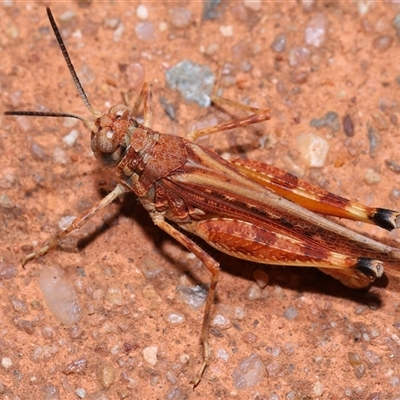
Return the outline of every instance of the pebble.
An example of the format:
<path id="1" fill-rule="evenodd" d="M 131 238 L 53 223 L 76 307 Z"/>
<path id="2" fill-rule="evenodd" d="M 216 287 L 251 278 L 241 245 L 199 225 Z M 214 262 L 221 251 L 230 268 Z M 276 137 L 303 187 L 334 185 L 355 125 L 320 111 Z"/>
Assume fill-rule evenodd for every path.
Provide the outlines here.
<path id="1" fill-rule="evenodd" d="M 46 159 L 47 157 L 47 155 L 43 147 L 36 143 L 37 142 L 32 142 L 30 149 L 31 150 L 32 158 L 36 161 L 42 161 Z"/>
<path id="2" fill-rule="evenodd" d="M 225 315 L 219 313 L 215 315 L 213 320 L 212 323 L 213 326 L 216 326 L 220 328 L 225 329 L 229 327 L 231 323 L 230 319 L 225 316 Z"/>
<path id="3" fill-rule="evenodd" d="M 118 18 L 106 18 L 103 22 L 103 27 L 107 29 L 115 30 L 118 26 L 120 22 L 120 19 Z"/>
<path id="4" fill-rule="evenodd" d="M 122 294 L 121 289 L 116 287 L 109 287 L 107 291 L 105 297 L 105 301 L 109 302 L 109 303 L 117 306 L 121 306 L 125 304 Z"/>
<path id="5" fill-rule="evenodd" d="M 13 204 L 11 200 L 8 196 L 7 194 L 3 193 L 1 194 L 0 195 L 0 206 L 6 208 L 12 208 L 13 206 Z"/>
<path id="6" fill-rule="evenodd" d="M 229 361 L 229 354 L 226 350 L 222 348 L 218 348 L 216 352 L 216 357 L 224 361 L 225 362 Z"/>
<path id="7" fill-rule="evenodd" d="M 373 48 L 379 52 L 382 53 L 388 50 L 391 46 L 393 42 L 393 38 L 391 36 L 387 36 L 383 35 L 385 36 L 380 36 L 373 40 Z"/>
<path id="8" fill-rule="evenodd" d="M 12 367 L 13 366 L 13 362 L 12 362 L 11 358 L 7 357 L 3 357 L 1 360 L 1 364 L 3 368 L 8 369 Z"/>
<path id="9" fill-rule="evenodd" d="M 311 54 L 310 49 L 309 51 L 307 47 L 294 47 L 289 51 L 289 55 L 288 60 L 290 66 L 294 67 L 302 64 L 308 61 L 310 57 Z"/>
<path id="10" fill-rule="evenodd" d="M 305 41 L 306 43 L 315 47 L 321 47 L 325 41 L 328 22 L 326 18 L 323 14 L 319 13 L 313 18 L 310 21 L 305 29 Z"/>
<path id="11" fill-rule="evenodd" d="M 158 360 L 157 357 L 158 347 L 156 346 L 150 346 L 145 348 L 144 348 L 142 352 L 144 360 L 152 366 L 154 366 L 156 365 Z"/>
<path id="12" fill-rule="evenodd" d="M 147 20 L 149 16 L 149 12 L 147 7 L 145 5 L 141 4 L 136 8 L 136 15 L 139 20 Z"/>
<path id="13" fill-rule="evenodd" d="M 330 111 L 325 114 L 324 117 L 317 119 L 319 118 L 313 118 L 310 122 L 310 126 L 318 128 L 326 127 L 330 128 L 333 133 L 334 133 L 340 130 L 340 125 L 338 115 L 336 112 Z"/>
<path id="14" fill-rule="evenodd" d="M 264 289 L 268 284 L 269 280 L 269 276 L 265 271 L 258 269 L 256 269 L 253 274 L 253 277 L 257 284 L 261 289 Z"/>
<path id="15" fill-rule="evenodd" d="M 14 309 L 16 311 L 23 314 L 29 314 L 29 312 L 27 304 L 25 301 L 18 298 L 12 295 L 10 299 Z"/>
<path id="16" fill-rule="evenodd" d="M 54 162 L 60 164 L 67 164 L 69 160 L 69 159 L 66 152 L 61 148 L 58 146 L 56 146 L 53 151 L 53 155 L 52 157 Z"/>
<path id="17" fill-rule="evenodd" d="M 46 339 L 53 339 L 54 337 L 54 329 L 50 326 L 43 326 L 41 330 L 42 337 Z"/>
<path id="18" fill-rule="evenodd" d="M 284 311 L 283 315 L 286 320 L 291 321 L 298 317 L 298 312 L 296 308 L 292 306 L 290 306 Z"/>
<path id="19" fill-rule="evenodd" d="M 364 181 L 370 185 L 379 183 L 381 181 L 381 177 L 379 173 L 372 169 L 368 169 L 364 175 Z"/>
<path id="20" fill-rule="evenodd" d="M 176 291 L 180 298 L 193 310 L 198 310 L 202 307 L 205 302 L 207 295 L 207 290 L 202 286 L 198 285 L 194 287 L 182 286 L 177 286 Z"/>
<path id="21" fill-rule="evenodd" d="M 285 51 L 286 45 L 286 36 L 283 34 L 279 34 L 277 35 L 276 35 L 273 41 L 270 46 L 272 50 L 278 53 L 282 53 Z"/>
<path id="22" fill-rule="evenodd" d="M 60 398 L 60 393 L 59 388 L 53 385 L 46 385 L 41 388 L 42 394 L 43 395 L 42 398 L 44 400 L 55 400 Z"/>
<path id="23" fill-rule="evenodd" d="M 231 25 L 221 25 L 219 28 L 219 30 L 222 36 L 225 37 L 232 37 L 234 33 L 233 30 L 233 26 Z"/>
<path id="24" fill-rule="evenodd" d="M 184 314 L 176 311 L 171 311 L 164 314 L 164 318 L 165 322 L 173 326 L 180 325 L 186 322 L 186 319 Z"/>
<path id="25" fill-rule="evenodd" d="M 147 41 L 154 40 L 157 38 L 154 25 L 150 22 L 141 22 L 136 25 L 135 30 L 136 36 L 137 36 L 139 40 Z"/>
<path id="26" fill-rule="evenodd" d="M 261 0 L 244 0 L 243 3 L 246 8 L 252 11 L 259 11 L 261 8 L 261 4 L 262 4 Z"/>
<path id="27" fill-rule="evenodd" d="M 354 132 L 354 125 L 350 115 L 346 114 L 343 118 L 343 128 L 344 132 L 347 137 L 353 137 L 355 133 Z"/>
<path id="28" fill-rule="evenodd" d="M 156 278 L 158 275 L 165 271 L 165 269 L 157 262 L 152 258 L 151 257 L 147 257 L 140 263 L 140 268 L 144 276 L 149 280 Z"/>
<path id="29" fill-rule="evenodd" d="M 254 387 L 261 383 L 266 374 L 266 370 L 261 359 L 257 354 L 253 353 L 249 357 L 245 358 L 240 361 L 238 367 L 234 371 L 232 375 L 233 381 L 234 386 L 238 389 L 244 389 Z"/>
<path id="30" fill-rule="evenodd" d="M 184 29 L 188 27 L 192 22 L 192 15 L 191 11 L 184 7 L 176 6 L 169 9 L 169 21 L 172 26 L 179 29 Z"/>
<path id="31" fill-rule="evenodd" d="M 83 388 L 79 388 L 75 390 L 75 394 L 80 398 L 82 399 L 86 397 L 86 390 Z"/>
<path id="32" fill-rule="evenodd" d="M 348 354 L 348 360 L 350 364 L 353 369 L 354 375 L 355 375 L 357 379 L 361 379 L 365 373 L 365 366 L 362 361 L 361 358 L 358 353 L 350 352 Z"/>
<path id="33" fill-rule="evenodd" d="M 66 146 L 71 147 L 75 144 L 78 137 L 79 137 L 79 133 L 78 130 L 74 129 L 73 129 L 66 135 L 61 139 Z"/>
<path id="34" fill-rule="evenodd" d="M 170 388 L 167 392 L 165 398 L 167 400 L 183 400 L 187 398 L 187 396 L 185 392 L 179 387 L 175 387 L 177 386 Z"/>
<path id="35" fill-rule="evenodd" d="M 125 26 L 121 21 L 117 26 L 113 33 L 113 39 L 115 43 L 118 43 L 121 39 L 125 31 Z"/>
<path id="36" fill-rule="evenodd" d="M 330 146 L 328 142 L 324 139 L 318 135 L 313 133 L 303 133 L 298 136 L 296 140 L 297 148 L 304 163 L 309 167 L 320 168 L 324 166 L 327 158 Z"/>
<path id="37" fill-rule="evenodd" d="M 258 284 L 252 284 L 247 291 L 246 296 L 249 301 L 254 301 L 259 299 L 263 297 L 263 293 L 262 290 Z"/>
<path id="38" fill-rule="evenodd" d="M 58 266 L 45 266 L 40 274 L 39 281 L 39 285 L 48 308 L 57 319 L 66 325 L 71 325 L 77 322 L 81 319 L 81 310 L 76 292 L 65 276 L 65 272 Z"/>
<path id="39" fill-rule="evenodd" d="M 97 367 L 96 372 L 97 379 L 101 386 L 106 389 L 110 388 L 113 383 L 115 382 L 116 376 L 116 371 L 114 367 L 109 363 L 104 363 Z"/>

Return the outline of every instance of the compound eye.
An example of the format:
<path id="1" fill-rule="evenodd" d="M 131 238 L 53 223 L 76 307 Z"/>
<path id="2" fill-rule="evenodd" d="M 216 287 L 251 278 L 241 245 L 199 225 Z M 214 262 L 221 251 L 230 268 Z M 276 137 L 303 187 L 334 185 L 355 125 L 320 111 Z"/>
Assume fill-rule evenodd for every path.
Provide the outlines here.
<path id="1" fill-rule="evenodd" d="M 116 119 L 120 119 L 123 115 L 124 114 L 124 110 L 117 110 L 115 114 Z"/>
<path id="2" fill-rule="evenodd" d="M 105 128 L 101 130 L 100 130 L 98 134 L 97 135 L 97 148 L 100 152 L 105 153 L 111 153 L 115 151 L 118 147 L 118 140 L 117 136 L 114 131 L 113 131 L 109 128 Z"/>

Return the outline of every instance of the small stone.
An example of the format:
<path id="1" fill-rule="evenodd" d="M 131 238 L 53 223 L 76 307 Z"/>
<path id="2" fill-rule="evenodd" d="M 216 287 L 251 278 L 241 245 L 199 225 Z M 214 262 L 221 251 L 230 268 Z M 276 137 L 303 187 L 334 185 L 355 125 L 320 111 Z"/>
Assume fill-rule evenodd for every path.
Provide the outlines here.
<path id="1" fill-rule="evenodd" d="M 140 263 L 140 268 L 144 276 L 149 280 L 156 278 L 158 275 L 165 271 L 165 269 L 157 262 L 152 258 L 151 257 L 147 257 Z"/>
<path id="2" fill-rule="evenodd" d="M 354 125 L 350 115 L 346 114 L 343 118 L 343 125 L 344 133 L 345 133 L 347 137 L 353 137 L 355 133 L 354 132 Z"/>
<path id="3" fill-rule="evenodd" d="M 265 271 L 258 269 L 254 271 L 253 276 L 253 277 L 257 284 L 261 289 L 264 289 L 268 284 L 269 280 L 269 276 Z"/>
<path id="4" fill-rule="evenodd" d="M 156 365 L 158 360 L 157 357 L 158 347 L 156 346 L 151 346 L 144 348 L 142 352 L 143 356 L 143 357 L 147 363 L 148 363 L 152 366 L 154 366 Z"/>
<path id="5" fill-rule="evenodd" d="M 85 370 L 87 366 L 88 362 L 88 358 L 83 357 L 75 360 L 66 365 L 63 369 L 63 373 L 67 375 L 74 373 L 82 374 Z"/>
<path id="6" fill-rule="evenodd" d="M 154 40 L 158 37 L 157 36 L 155 32 L 155 28 L 154 25 L 150 22 L 141 22 L 136 25 L 135 30 L 136 35 L 140 40 L 147 41 Z"/>
<path id="7" fill-rule="evenodd" d="M 365 366 L 362 361 L 361 358 L 358 353 L 349 352 L 348 355 L 348 360 L 350 364 L 353 369 L 354 375 L 355 375 L 357 379 L 361 379 L 365 373 Z"/>
<path id="8" fill-rule="evenodd" d="M 11 359 L 7 357 L 3 357 L 1 360 L 1 364 L 3 368 L 8 369 L 12 367 L 13 365 L 13 364 Z"/>
<path id="9" fill-rule="evenodd" d="M 75 390 L 75 394 L 80 398 L 82 399 L 86 397 L 86 390 L 83 388 L 79 388 Z"/>
<path id="10" fill-rule="evenodd" d="M 197 310 L 201 308 L 205 302 L 207 295 L 207 290 L 202 286 L 198 285 L 194 287 L 182 286 L 177 286 L 176 290 L 180 298 L 193 310 Z"/>
<path id="11" fill-rule="evenodd" d="M 97 368 L 96 374 L 98 381 L 103 388 L 108 389 L 115 381 L 116 377 L 116 373 L 115 369 L 112 365 L 108 363 L 104 363 Z"/>
<path id="12" fill-rule="evenodd" d="M 261 8 L 261 4 L 262 4 L 261 0 L 244 0 L 243 3 L 246 8 L 252 11 L 259 11 Z"/>
<path id="13" fill-rule="evenodd" d="M 77 139 L 79 135 L 78 131 L 75 129 L 73 129 L 66 135 L 61 139 L 66 146 L 71 147 L 75 144 Z"/>
<path id="14" fill-rule="evenodd" d="M 227 37 L 232 37 L 233 35 L 233 26 L 231 25 L 221 25 L 219 28 L 219 30 L 222 36 Z"/>
<path id="15" fill-rule="evenodd" d="M 182 60 L 165 72 L 168 85 L 173 89 L 179 91 L 186 101 L 196 102 L 198 104 L 202 107 L 208 107 L 211 103 L 210 95 L 214 86 L 214 76 L 211 70 L 208 66 L 201 65 L 187 60 Z"/>
<path id="16" fill-rule="evenodd" d="M 274 39 L 270 46 L 272 50 L 278 53 L 282 53 L 285 51 L 286 43 L 286 36 L 283 34 L 278 34 Z"/>
<path id="17" fill-rule="evenodd" d="M 4 259 L 0 259 L 0 281 L 2 280 L 11 279 L 18 275 L 18 269 L 16 265 L 14 264 L 9 263 L 5 260 Z"/>
<path id="18" fill-rule="evenodd" d="M 313 167 L 320 168 L 324 166 L 328 155 L 329 147 L 329 143 L 324 139 L 316 134 L 312 133 L 305 133 L 298 136 L 296 140 L 298 150 L 303 161 L 308 167 Z"/>
<path id="19" fill-rule="evenodd" d="M 261 383 L 266 374 L 266 370 L 261 359 L 257 354 L 253 353 L 248 357 L 241 360 L 238 366 L 234 371 L 232 375 L 233 381 L 234 386 L 238 389 L 244 389 L 254 387 Z"/>
<path id="20" fill-rule="evenodd" d="M 393 40 L 394 39 L 390 36 L 380 36 L 373 40 L 373 48 L 379 52 L 382 53 L 386 51 L 391 47 Z"/>
<path id="21" fill-rule="evenodd" d="M 296 308 L 292 306 L 289 306 L 284 312 L 283 314 L 284 318 L 290 321 L 294 320 L 298 316 L 298 312 Z"/>
<path id="22" fill-rule="evenodd" d="M 368 169 L 364 175 L 364 180 L 370 185 L 379 183 L 381 181 L 381 177 L 379 173 L 372 169 Z"/>
<path id="23" fill-rule="evenodd" d="M 145 5 L 141 4 L 137 7 L 136 11 L 136 15 L 138 19 L 143 20 L 147 20 L 149 16 L 149 12 L 147 7 Z"/>
<path id="24" fill-rule="evenodd" d="M 221 328 L 225 328 L 225 329 L 229 327 L 231 323 L 230 319 L 225 316 L 226 315 L 220 314 L 216 314 L 212 322 L 212 325 Z"/>
<path id="25" fill-rule="evenodd" d="M 111 304 L 114 305 L 120 306 L 124 305 L 124 302 L 122 294 L 121 289 L 114 287 L 109 287 L 107 291 L 105 296 L 105 300 Z"/>
<path id="26" fill-rule="evenodd" d="M 171 25 L 176 28 L 183 29 L 187 28 L 192 22 L 192 15 L 191 11 L 186 8 L 180 6 L 176 6 L 169 9 L 169 20 Z"/>
<path id="27" fill-rule="evenodd" d="M 325 41 L 328 22 L 326 18 L 322 13 L 318 13 L 315 17 L 311 19 L 307 26 L 305 30 L 305 39 L 306 43 L 315 47 L 321 47 Z"/>
<path id="28" fill-rule="evenodd" d="M 173 326 L 178 325 L 180 325 L 186 322 L 186 320 L 185 315 L 179 312 L 173 311 L 171 311 L 164 314 L 164 319 L 166 322 L 167 323 Z"/>

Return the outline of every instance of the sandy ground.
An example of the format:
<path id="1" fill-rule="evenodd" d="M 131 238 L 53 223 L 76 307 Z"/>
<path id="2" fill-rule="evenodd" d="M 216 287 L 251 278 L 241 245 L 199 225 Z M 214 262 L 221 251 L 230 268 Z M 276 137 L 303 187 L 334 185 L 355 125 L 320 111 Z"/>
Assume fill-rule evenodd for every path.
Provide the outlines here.
<path id="1" fill-rule="evenodd" d="M 62 218 L 78 215 L 109 192 L 117 183 L 112 172 L 103 171 L 91 154 L 89 134 L 81 123 L 54 119 L 0 116 L 0 250 L 0 397 L 6 399 L 187 399 L 191 398 L 284 399 L 400 399 L 400 281 L 386 276 L 368 291 L 351 290 L 316 270 L 263 266 L 230 258 L 202 244 L 221 264 L 223 271 L 213 315 L 220 315 L 209 338 L 215 357 L 195 391 L 189 383 L 199 368 L 201 358 L 200 333 L 202 309 L 193 312 L 177 294 L 177 285 L 192 287 L 210 280 L 200 262 L 154 226 L 133 194 L 112 205 L 45 257 L 22 268 L 19 260 L 55 232 Z M 144 77 L 154 85 L 154 129 L 183 135 L 194 127 L 227 119 L 220 111 L 187 103 L 165 84 L 165 71 L 184 58 L 210 67 L 215 72 L 222 61 L 228 63 L 222 81 L 225 97 L 272 110 L 272 121 L 259 126 L 202 139 L 198 142 L 224 155 L 239 156 L 270 163 L 301 176 L 333 192 L 368 204 L 400 209 L 399 142 L 399 32 L 393 23 L 400 10 L 396 2 L 252 2 L 226 1 L 215 7 L 215 19 L 203 20 L 204 3 L 146 2 L 148 19 L 137 10 L 138 4 L 119 2 L 4 2 L 0 6 L 0 85 L 1 111 L 16 109 L 65 111 L 88 115 L 72 83 L 47 21 L 45 6 L 50 4 L 80 77 L 94 107 L 101 110 L 121 101 L 121 91 L 138 93 Z M 75 289 L 81 312 L 80 321 L 70 326 L 60 323 L 49 310 L 39 286 L 40 273 L 53 265 L 63 269 L 66 281 Z M 297 150 L 297 138 L 304 133 L 316 133 L 329 145 L 328 155 L 319 168 L 311 167 Z M 242 360 L 254 355 L 260 362 L 254 386 L 238 387 L 233 378 Z M 305 32 L 311 21 L 322 21 L 326 33 L 319 46 L 305 43 Z M 396 246 L 397 235 L 359 224 L 350 225 L 356 230 Z M 310 127 L 311 119 L 324 117 L 328 112 L 337 112 L 339 126 Z M 252 275 L 257 268 L 269 274 L 269 284 L 261 290 Z M 176 6 L 186 7 L 192 17 L 179 19 L 169 13 Z M 286 47 L 280 52 L 270 46 L 280 33 L 286 39 Z M 63 138 L 75 128 L 79 137 L 70 145 Z M 136 32 L 150 27 L 150 36 L 139 39 Z M 184 319 L 182 324 L 172 324 L 174 314 Z M 303 48 L 303 57 L 296 56 L 294 48 Z M 172 120 L 164 110 L 175 113 Z"/>

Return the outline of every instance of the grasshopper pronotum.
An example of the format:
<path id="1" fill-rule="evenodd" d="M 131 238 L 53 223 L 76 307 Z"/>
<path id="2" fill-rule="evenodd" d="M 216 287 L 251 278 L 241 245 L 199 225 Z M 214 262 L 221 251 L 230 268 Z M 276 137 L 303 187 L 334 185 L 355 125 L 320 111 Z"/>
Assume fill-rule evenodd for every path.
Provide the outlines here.
<path id="1" fill-rule="evenodd" d="M 216 249 L 236 257 L 267 264 L 317 267 L 351 287 L 365 287 L 383 274 L 383 265 L 393 269 L 394 264 L 400 263 L 400 250 L 367 238 L 318 215 L 322 214 L 371 223 L 389 230 L 400 227 L 400 212 L 368 207 L 332 194 L 271 166 L 243 159 L 230 162 L 187 139 L 151 130 L 151 88 L 145 84 L 137 102 L 132 109 L 124 105 L 113 106 L 104 114 L 93 109 L 82 87 L 50 10 L 47 9 L 49 20 L 76 87 L 86 107 L 94 115 L 94 122 L 75 114 L 27 111 L 8 111 L 6 115 L 18 115 L 78 118 L 91 130 L 91 147 L 96 157 L 104 167 L 115 168 L 120 181 L 112 192 L 86 212 L 76 218 L 70 226 L 53 237 L 39 250 L 26 256 L 23 264 L 46 253 L 68 234 L 84 225 L 91 217 L 126 191 L 133 191 L 149 213 L 154 223 L 196 255 L 211 273 L 211 281 L 205 308 L 201 338 L 204 352 L 202 365 L 193 383 L 198 384 L 211 358 L 208 336 L 212 303 L 219 278 L 219 264 L 175 226 L 199 236 Z M 247 117 L 194 132 L 191 139 L 217 132 L 268 120 L 271 112 L 243 106 L 251 114 Z M 144 123 L 140 124 L 135 118 L 140 102 L 144 108 Z"/>

